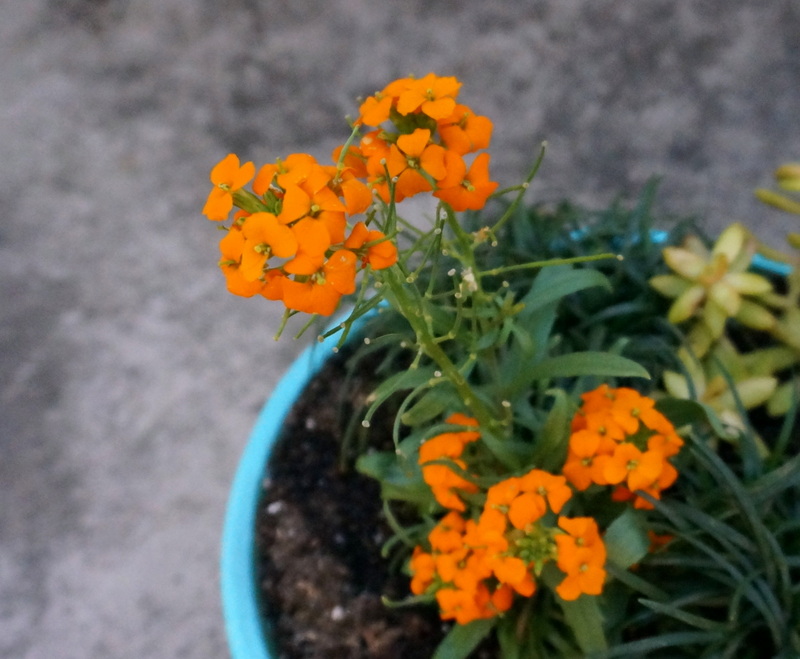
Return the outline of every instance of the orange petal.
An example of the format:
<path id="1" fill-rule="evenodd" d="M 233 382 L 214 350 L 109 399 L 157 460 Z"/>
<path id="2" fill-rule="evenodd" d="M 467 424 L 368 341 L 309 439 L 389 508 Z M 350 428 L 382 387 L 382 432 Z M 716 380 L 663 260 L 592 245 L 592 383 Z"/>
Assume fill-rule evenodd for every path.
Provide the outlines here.
<path id="1" fill-rule="evenodd" d="M 356 256 L 349 250 L 342 249 L 334 252 L 323 267 L 323 271 L 327 282 L 340 293 L 344 295 L 351 294 L 355 291 L 356 261 Z"/>
<path id="2" fill-rule="evenodd" d="M 364 222 L 358 222 L 352 229 L 350 234 L 344 243 L 344 247 L 349 249 L 356 250 L 363 246 L 368 240 L 369 230 Z"/>
<path id="3" fill-rule="evenodd" d="M 214 187 L 209 194 L 202 212 L 209 220 L 216 221 L 225 221 L 233 207 L 233 201 L 232 196 L 229 192 L 218 187 Z"/>
<path id="4" fill-rule="evenodd" d="M 305 218 L 291 227 L 291 231 L 294 233 L 299 245 L 298 251 L 304 254 L 315 255 L 323 255 L 330 246 L 331 242 L 330 234 L 325 224 L 317 220 L 309 218 Z"/>
<path id="5" fill-rule="evenodd" d="M 289 185 L 286 189 L 282 203 L 281 210 L 278 216 L 278 220 L 283 224 L 289 224 L 306 216 L 309 212 L 311 208 L 311 198 L 303 189 L 296 185 Z"/>
<path id="6" fill-rule="evenodd" d="M 416 128 L 411 134 L 402 135 L 398 138 L 396 143 L 398 148 L 406 155 L 412 157 L 420 157 L 428 144 L 430 140 L 431 131 L 427 129 Z"/>
<path id="7" fill-rule="evenodd" d="M 508 519 L 516 529 L 524 529 L 527 525 L 531 524 L 541 518 L 545 513 L 547 508 L 544 498 L 540 495 L 530 492 L 526 492 L 514 498 L 509 507 L 508 514 Z"/>
<path id="8" fill-rule="evenodd" d="M 239 158 L 235 154 L 230 153 L 215 165 L 210 172 L 210 181 L 216 185 L 230 185 L 236 173 L 239 169 Z"/>

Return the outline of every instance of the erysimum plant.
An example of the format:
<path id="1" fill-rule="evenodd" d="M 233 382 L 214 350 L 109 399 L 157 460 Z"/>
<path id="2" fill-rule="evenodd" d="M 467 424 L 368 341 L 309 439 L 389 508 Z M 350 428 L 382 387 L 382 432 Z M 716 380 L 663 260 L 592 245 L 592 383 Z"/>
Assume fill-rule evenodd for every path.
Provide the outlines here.
<path id="1" fill-rule="evenodd" d="M 372 392 L 360 422 L 364 432 L 390 399 L 397 400 L 392 452 L 361 451 L 356 467 L 380 482 L 385 514 L 396 533 L 384 550 L 401 559 L 410 578 L 408 599 L 386 606 L 431 605 L 451 625 L 435 657 L 462 658 L 491 636 L 501 657 L 787 657 L 800 655 L 800 444 L 797 439 L 798 290 L 796 261 L 782 255 L 783 266 L 756 273 L 751 266 L 760 243 L 741 225 L 734 225 L 712 242 L 684 223 L 656 233 L 650 223 L 651 185 L 633 211 L 617 205 L 602 213 L 590 214 L 567 203 L 552 208 L 526 206 L 521 200 L 542 161 L 543 149 L 524 183 L 501 190 L 489 173 L 492 122 L 457 100 L 461 84 L 456 78 L 432 75 L 396 80 L 362 102 L 350 136 L 325 165 L 307 154 L 293 154 L 258 168 L 231 153 L 211 170 L 212 189 L 202 213 L 224 225 L 219 264 L 231 293 L 281 302 L 286 309 L 278 335 L 293 317 L 329 316 L 346 300 L 347 316 L 335 329 L 343 343 L 355 330 L 367 338 L 354 363 L 378 348 L 405 357 Z M 428 194 L 437 202 L 429 218 L 404 219 L 398 206 L 405 198 Z M 794 182 L 798 170 L 786 166 L 778 180 Z"/>

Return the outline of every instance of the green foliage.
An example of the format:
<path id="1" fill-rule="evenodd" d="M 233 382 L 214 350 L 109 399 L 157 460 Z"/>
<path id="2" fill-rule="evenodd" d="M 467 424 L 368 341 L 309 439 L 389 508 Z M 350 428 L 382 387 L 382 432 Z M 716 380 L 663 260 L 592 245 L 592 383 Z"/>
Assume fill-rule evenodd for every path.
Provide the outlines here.
<path id="1" fill-rule="evenodd" d="M 651 211 L 655 185 L 650 183 L 632 209 L 618 202 L 604 212 L 589 212 L 567 203 L 547 208 L 512 203 L 500 209 L 498 222 L 486 229 L 486 214 L 472 216 L 463 227 L 441 208 L 428 238 L 417 234 L 415 245 L 437 245 L 382 276 L 381 295 L 386 301 L 362 331 L 371 338 L 365 352 L 389 345 L 404 365 L 386 377 L 370 396 L 362 418 L 369 423 L 389 401 L 398 401 L 393 428 L 394 451 L 361 454 L 357 468 L 380 481 L 384 499 L 416 507 L 422 522 L 396 531 L 407 546 L 422 545 L 442 511 L 419 469 L 419 446 L 432 437 L 465 429 L 440 420 L 457 411 L 478 419 L 482 441 L 468 445 L 469 471 L 444 459 L 455 474 L 478 486 L 479 494 L 463 496 L 470 506 L 482 506 L 485 488 L 512 474 L 521 474 L 534 467 L 556 473 L 563 467 L 578 395 L 604 382 L 659 395 L 664 371 L 682 368 L 675 356 L 685 337 L 665 320 L 669 303 L 648 285 L 649 277 L 665 270 L 660 250 L 697 230 L 690 222 L 672 222 L 670 230 L 654 234 Z M 657 408 L 682 429 L 688 446 L 676 463 L 681 477 L 663 500 L 646 496 L 654 510 L 637 510 L 612 500 L 595 485 L 568 504 L 570 515 L 595 515 L 604 530 L 608 579 L 602 594 L 565 602 L 554 591 L 565 575 L 550 562 L 540 574 L 540 592 L 515 604 L 504 616 L 452 626 L 435 657 L 462 659 L 493 634 L 503 659 L 550 657 L 800 657 L 800 457 L 796 456 L 796 401 L 779 425 L 762 426 L 758 417 L 742 430 L 732 429 L 709 404 L 661 397 Z M 666 546 L 654 549 L 649 531 L 672 539 Z M 581 262 L 586 255 L 605 253 L 611 257 Z"/>

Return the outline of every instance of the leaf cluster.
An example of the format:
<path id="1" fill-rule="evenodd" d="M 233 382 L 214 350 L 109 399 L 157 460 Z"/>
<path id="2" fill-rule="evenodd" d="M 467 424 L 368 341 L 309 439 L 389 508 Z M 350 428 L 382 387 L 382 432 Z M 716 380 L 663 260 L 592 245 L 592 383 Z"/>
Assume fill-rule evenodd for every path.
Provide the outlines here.
<path id="1" fill-rule="evenodd" d="M 386 281 L 388 306 L 376 305 L 364 333 L 372 337 L 361 353 L 387 348 L 404 366 L 384 379 L 368 399 L 363 417 L 366 426 L 388 399 L 400 400 L 393 428 L 394 451 L 363 453 L 357 468 L 380 481 L 387 515 L 397 528 L 390 549 L 407 553 L 424 539 L 439 511 L 417 463 L 417 449 L 425 439 L 454 428 L 438 420 L 454 411 L 487 410 L 491 423 L 481 423 L 484 439 L 469 458 L 478 473 L 458 472 L 484 486 L 529 467 L 556 470 L 563 464 L 576 395 L 603 382 L 652 392 L 664 370 L 680 368 L 674 355 L 684 337 L 664 320 L 669 303 L 648 285 L 648 278 L 664 270 L 661 249 L 700 231 L 691 220 L 671 220 L 656 231 L 652 208 L 656 185 L 652 181 L 632 208 L 618 201 L 604 211 L 589 211 L 565 202 L 554 206 L 498 205 L 496 216 L 510 220 L 486 227 L 487 213 L 467 215 L 460 230 L 446 214 L 437 213 L 433 233 L 417 235 L 410 252 L 421 260 L 404 262 L 405 282 Z M 800 459 L 792 453 L 796 407 L 772 436 L 768 452 L 752 427 L 733 441 L 714 413 L 696 402 L 663 401 L 664 413 L 692 430 L 679 466 L 681 479 L 666 501 L 652 500 L 654 512 L 630 511 L 618 506 L 590 512 L 605 518 L 611 579 L 603 595 L 566 603 L 544 590 L 503 617 L 454 627 L 436 657 L 466 657 L 485 636 L 495 632 L 504 658 L 529 657 L 794 657 L 800 652 Z M 417 507 L 420 523 L 402 527 L 391 515 L 396 502 Z M 672 539 L 665 550 L 650 554 L 647 528 Z M 420 346 L 420 335 L 425 333 L 454 368 L 445 374 L 433 348 Z M 408 299 L 399 302 L 416 310 L 412 317 L 395 311 L 401 282 Z M 620 257 L 574 264 L 589 254 L 612 253 Z"/>

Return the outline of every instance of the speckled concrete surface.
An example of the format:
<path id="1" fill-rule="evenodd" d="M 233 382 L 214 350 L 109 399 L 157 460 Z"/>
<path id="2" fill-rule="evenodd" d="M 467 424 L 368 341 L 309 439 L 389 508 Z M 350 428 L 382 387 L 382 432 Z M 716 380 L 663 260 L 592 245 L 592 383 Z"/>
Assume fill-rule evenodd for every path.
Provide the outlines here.
<path id="1" fill-rule="evenodd" d="M 755 224 L 774 240 L 792 221 L 755 203 L 750 189 L 768 182 L 772 166 L 800 155 L 800 4 L 795 0 L 592 0 L 413 0 L 377 3 L 366 0 L 230 0 L 17 0 L 0 3 L 0 438 L 0 656 L 8 659 L 205 658 L 226 656 L 218 593 L 218 545 L 228 485 L 256 414 L 276 379 L 302 346 L 270 340 L 281 312 L 270 304 L 228 296 L 216 267 L 217 250 L 213 227 L 200 216 L 210 166 L 231 149 L 259 163 L 302 149 L 323 157 L 345 136 L 344 115 L 354 112 L 356 99 L 400 75 L 433 71 L 462 78 L 464 101 L 496 121 L 493 158 L 495 178 L 508 185 L 522 177 L 543 139 L 551 149 L 530 196 L 551 199 L 568 194 L 589 205 L 605 204 L 619 193 L 635 194 L 651 174 L 663 177 L 658 205 L 666 212 L 699 214 L 712 230 L 735 218 Z"/>

